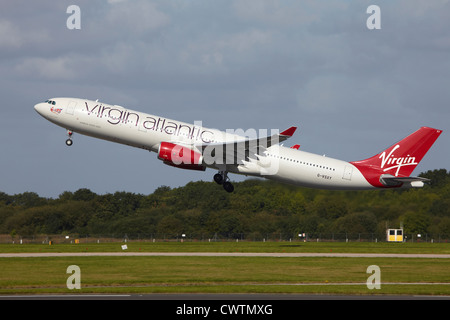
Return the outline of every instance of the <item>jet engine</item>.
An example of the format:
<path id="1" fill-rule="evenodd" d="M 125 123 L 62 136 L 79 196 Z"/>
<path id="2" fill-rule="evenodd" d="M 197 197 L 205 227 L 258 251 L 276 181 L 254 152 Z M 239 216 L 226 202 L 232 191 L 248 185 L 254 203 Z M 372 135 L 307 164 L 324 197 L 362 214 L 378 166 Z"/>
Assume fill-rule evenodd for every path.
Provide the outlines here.
<path id="1" fill-rule="evenodd" d="M 158 159 L 162 160 L 165 164 L 179 168 L 183 169 L 192 170 L 196 170 L 205 171 L 206 167 L 202 163 L 203 158 L 201 154 L 187 147 L 175 144 L 168 142 L 162 142 L 159 147 L 158 154 Z"/>

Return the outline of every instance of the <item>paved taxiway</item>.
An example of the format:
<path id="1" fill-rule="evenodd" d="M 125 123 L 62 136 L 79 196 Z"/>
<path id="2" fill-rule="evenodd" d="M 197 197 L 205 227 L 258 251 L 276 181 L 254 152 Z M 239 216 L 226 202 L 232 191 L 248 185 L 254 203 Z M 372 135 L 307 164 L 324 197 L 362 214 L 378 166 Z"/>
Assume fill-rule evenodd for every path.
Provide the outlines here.
<path id="1" fill-rule="evenodd" d="M 187 293 L 179 294 L 175 293 L 167 294 L 151 293 L 153 294 L 60 294 L 38 295 L 14 295 L 4 296 L 0 295 L 0 300 L 149 300 L 172 301 L 251 301 L 255 300 L 262 301 L 281 301 L 304 300 L 450 300 L 450 296 L 412 295 L 356 295 L 322 294 L 273 294 L 269 293 L 265 294 L 251 293 L 233 294 Z"/>

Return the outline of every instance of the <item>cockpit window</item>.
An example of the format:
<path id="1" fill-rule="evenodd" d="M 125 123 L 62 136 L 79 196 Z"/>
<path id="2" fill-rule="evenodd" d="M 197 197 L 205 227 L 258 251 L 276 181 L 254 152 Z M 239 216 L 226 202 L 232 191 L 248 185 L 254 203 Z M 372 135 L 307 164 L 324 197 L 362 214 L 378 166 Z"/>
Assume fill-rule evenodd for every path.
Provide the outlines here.
<path id="1" fill-rule="evenodd" d="M 49 104 L 55 105 L 57 103 L 55 101 L 51 100 L 46 100 L 45 102 Z"/>

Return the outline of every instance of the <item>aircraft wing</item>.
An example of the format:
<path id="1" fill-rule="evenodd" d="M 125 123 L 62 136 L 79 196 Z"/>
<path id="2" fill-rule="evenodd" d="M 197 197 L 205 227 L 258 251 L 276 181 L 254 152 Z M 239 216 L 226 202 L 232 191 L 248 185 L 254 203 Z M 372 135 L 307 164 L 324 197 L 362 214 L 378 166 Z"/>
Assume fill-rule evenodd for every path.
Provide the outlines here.
<path id="1" fill-rule="evenodd" d="M 254 139 L 246 138 L 239 140 L 221 143 L 215 143 L 196 145 L 197 149 L 202 150 L 203 158 L 210 156 L 218 160 L 224 161 L 221 164 L 241 164 L 245 161 L 248 161 L 250 157 L 256 159 L 256 155 L 260 154 L 270 147 L 286 140 L 292 136 L 298 127 L 290 127 L 282 132 L 270 136 L 260 137 Z"/>
<path id="2" fill-rule="evenodd" d="M 382 175 L 381 174 L 380 181 L 381 183 L 387 186 L 398 186 L 404 184 L 409 184 L 414 187 L 421 187 L 425 184 L 423 183 L 430 181 L 430 179 L 419 177 L 397 177 L 388 174 Z"/>

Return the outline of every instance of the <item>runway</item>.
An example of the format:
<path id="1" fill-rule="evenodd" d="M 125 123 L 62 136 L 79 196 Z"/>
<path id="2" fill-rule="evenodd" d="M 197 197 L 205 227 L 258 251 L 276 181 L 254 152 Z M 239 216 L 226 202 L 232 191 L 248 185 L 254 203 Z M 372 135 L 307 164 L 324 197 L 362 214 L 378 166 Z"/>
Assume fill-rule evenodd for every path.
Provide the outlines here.
<path id="1" fill-rule="evenodd" d="M 250 301 L 271 301 L 272 304 L 276 301 L 315 300 L 450 300 L 450 296 L 416 295 L 374 295 L 370 294 L 364 295 L 317 294 L 273 294 L 269 293 L 265 294 L 257 293 L 227 294 L 217 293 L 218 294 L 210 293 L 152 293 L 150 294 L 73 294 L 19 295 L 0 295 L 0 300 L 142 300 L 165 301 L 231 301 L 239 301 L 239 303 L 246 303 Z"/>
<path id="2" fill-rule="evenodd" d="M 289 257 L 293 258 L 310 257 L 323 257 L 356 258 L 417 258 L 448 259 L 450 258 L 450 254 L 407 254 L 385 253 L 255 253 L 235 252 L 231 253 L 215 252 L 130 252 L 124 251 L 122 252 L 89 252 L 67 253 L 1 253 L 0 258 L 12 258 L 45 257 L 82 257 L 115 256 L 140 256 L 144 257 L 155 256 L 163 256 L 168 257 L 172 256 L 191 257 L 271 257 Z"/>

